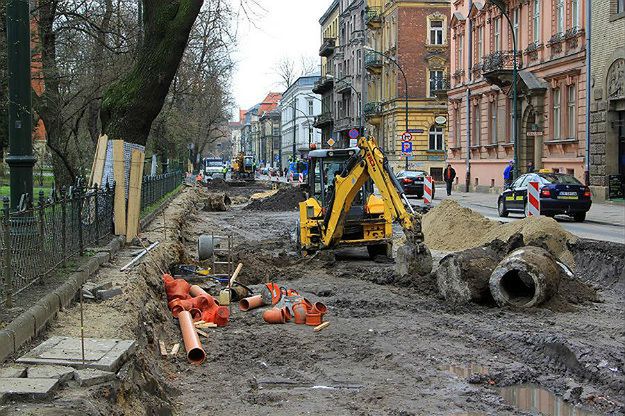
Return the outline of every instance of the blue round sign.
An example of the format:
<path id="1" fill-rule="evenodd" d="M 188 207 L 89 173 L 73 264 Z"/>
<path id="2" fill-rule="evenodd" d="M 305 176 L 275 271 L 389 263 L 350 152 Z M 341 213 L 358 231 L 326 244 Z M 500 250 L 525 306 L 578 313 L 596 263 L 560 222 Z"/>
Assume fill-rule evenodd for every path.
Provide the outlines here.
<path id="1" fill-rule="evenodd" d="M 357 139 L 359 136 L 359 131 L 356 129 L 351 129 L 348 134 L 351 139 Z"/>

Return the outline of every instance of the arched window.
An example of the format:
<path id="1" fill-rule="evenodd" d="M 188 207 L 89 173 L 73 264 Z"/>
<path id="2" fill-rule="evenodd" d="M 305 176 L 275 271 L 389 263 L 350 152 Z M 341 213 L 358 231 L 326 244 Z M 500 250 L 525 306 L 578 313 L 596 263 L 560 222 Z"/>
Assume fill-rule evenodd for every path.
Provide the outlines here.
<path id="1" fill-rule="evenodd" d="M 439 151 L 443 151 L 443 142 L 444 138 L 443 133 L 443 128 L 434 124 L 429 130 L 429 150 Z"/>

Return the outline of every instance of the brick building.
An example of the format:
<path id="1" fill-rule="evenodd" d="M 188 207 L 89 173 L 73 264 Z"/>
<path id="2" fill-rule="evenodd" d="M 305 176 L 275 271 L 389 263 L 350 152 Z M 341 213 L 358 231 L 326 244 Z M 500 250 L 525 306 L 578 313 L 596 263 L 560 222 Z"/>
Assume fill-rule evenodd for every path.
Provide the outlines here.
<path id="1" fill-rule="evenodd" d="M 586 99 L 585 0 L 506 0 L 517 43 L 519 67 L 518 129 L 519 169 L 522 174 L 531 160 L 537 168 L 549 168 L 560 172 L 573 174 L 580 180 L 584 181 L 586 144 Z M 448 92 L 450 129 L 448 159 L 457 171 L 460 181 L 466 176 L 467 188 L 497 191 L 503 184 L 502 173 L 507 162 L 514 158 L 512 97 L 512 30 L 497 8 L 479 1 L 455 0 L 452 5 L 451 32 L 451 87 Z"/>
<path id="2" fill-rule="evenodd" d="M 368 81 L 367 102 L 365 110 L 369 133 L 375 137 L 386 151 L 392 164 L 398 168 L 404 169 L 405 160 L 401 150 L 401 136 L 406 130 L 406 97 L 408 102 L 408 130 L 412 135 L 412 152 L 409 156 L 409 168 L 427 170 L 437 179 L 441 180 L 445 156 L 447 102 L 437 97 L 437 91 L 443 89 L 449 68 L 449 49 L 448 28 L 450 13 L 450 0 L 432 0 L 428 1 L 398 0 L 393 2 L 369 0 L 366 17 L 368 50 L 365 56 L 365 67 L 369 74 Z M 434 122 L 438 118 L 441 124 Z"/>
<path id="3" fill-rule="evenodd" d="M 591 42 L 591 75 L 590 130 L 590 183 L 595 199 L 623 198 L 623 179 L 625 175 L 625 0 L 592 1 L 591 26 L 592 31 Z"/>

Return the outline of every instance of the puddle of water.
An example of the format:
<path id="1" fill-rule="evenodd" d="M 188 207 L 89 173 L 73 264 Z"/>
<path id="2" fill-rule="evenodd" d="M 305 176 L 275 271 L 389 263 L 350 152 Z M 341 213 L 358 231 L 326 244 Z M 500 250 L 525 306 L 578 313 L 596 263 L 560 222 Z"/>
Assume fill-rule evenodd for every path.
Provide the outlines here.
<path id="1" fill-rule="evenodd" d="M 545 416 L 601 416 L 597 413 L 594 413 L 567 403 L 560 397 L 545 389 L 535 385 L 529 384 L 523 385 L 516 385 L 499 389 L 499 393 L 507 403 L 516 407 L 524 411 L 535 411 Z"/>
<path id="2" fill-rule="evenodd" d="M 467 378 L 473 375 L 477 374 L 482 375 L 488 375 L 488 370 L 486 367 L 475 364 L 470 364 L 462 366 L 458 365 L 452 365 L 444 367 L 443 369 L 452 373 L 459 377 L 463 378 Z"/>

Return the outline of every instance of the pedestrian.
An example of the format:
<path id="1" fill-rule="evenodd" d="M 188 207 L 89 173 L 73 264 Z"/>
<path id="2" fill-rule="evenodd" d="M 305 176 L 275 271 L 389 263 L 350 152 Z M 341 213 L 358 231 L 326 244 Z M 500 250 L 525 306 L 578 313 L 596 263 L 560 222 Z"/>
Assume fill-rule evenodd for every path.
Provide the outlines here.
<path id="1" fill-rule="evenodd" d="M 535 169 L 533 162 L 534 161 L 529 161 L 527 167 L 527 173 L 534 173 Z"/>
<path id="2" fill-rule="evenodd" d="M 503 176 L 504 182 L 504 186 L 506 189 L 511 187 L 512 181 L 513 181 L 514 171 L 514 160 L 510 160 L 509 163 L 504 170 Z"/>
<path id="3" fill-rule="evenodd" d="M 456 172 L 454 168 L 449 164 L 448 164 L 444 172 L 444 179 L 446 183 L 447 191 L 447 195 L 450 196 L 452 192 L 452 188 L 453 182 L 456 176 Z"/>

